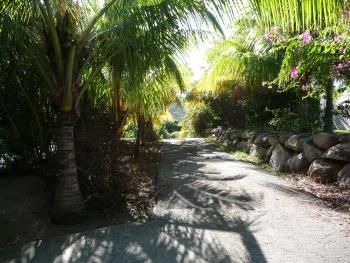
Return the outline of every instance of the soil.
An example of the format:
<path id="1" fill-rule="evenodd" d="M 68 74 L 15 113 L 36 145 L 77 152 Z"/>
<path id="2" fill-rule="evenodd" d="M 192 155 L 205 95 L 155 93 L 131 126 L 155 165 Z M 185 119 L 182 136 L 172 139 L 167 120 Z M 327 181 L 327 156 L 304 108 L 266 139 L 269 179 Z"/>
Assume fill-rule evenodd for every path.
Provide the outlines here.
<path id="1" fill-rule="evenodd" d="M 325 184 L 316 183 L 310 178 L 301 174 L 296 175 L 292 175 L 288 177 L 290 184 L 291 183 L 301 191 L 309 194 L 321 200 L 326 206 L 334 209 L 338 211 L 350 212 L 350 187 L 340 187 L 337 183 Z"/>
<path id="2" fill-rule="evenodd" d="M 141 221 L 146 220 L 155 201 L 155 187 L 159 163 L 160 147 L 159 143 L 154 143 L 141 148 L 138 158 L 134 156 L 134 142 L 130 140 L 123 140 L 119 148 L 118 163 L 118 176 L 125 177 L 118 182 L 125 182 L 125 184 L 114 189 L 118 190 L 123 189 L 122 193 L 117 193 L 123 196 L 123 203 L 117 202 L 108 208 L 107 212 L 89 205 L 87 211 L 82 223 L 74 225 L 55 225 L 50 220 L 50 188 L 44 175 L 32 174 L 25 176 L 0 176 L 0 248 L 17 245 L 30 241 L 40 239 L 45 239 L 77 232 L 130 222 Z"/>

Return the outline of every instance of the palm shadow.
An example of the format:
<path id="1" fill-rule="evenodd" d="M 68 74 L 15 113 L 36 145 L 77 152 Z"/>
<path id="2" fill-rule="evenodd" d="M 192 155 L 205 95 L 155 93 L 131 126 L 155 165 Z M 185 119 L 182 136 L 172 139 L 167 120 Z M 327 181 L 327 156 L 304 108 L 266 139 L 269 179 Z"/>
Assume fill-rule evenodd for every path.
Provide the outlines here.
<path id="1" fill-rule="evenodd" d="M 256 218 L 252 218 L 249 213 L 257 208 L 261 203 L 263 196 L 244 190 L 234 191 L 226 186 L 247 177 L 241 174 L 219 177 L 220 173 L 212 172 L 206 173 L 204 162 L 218 161 L 214 158 L 204 159 L 203 155 L 208 156 L 214 152 L 211 146 L 195 141 L 187 141 L 180 143 L 164 143 L 162 164 L 160 173 L 158 203 L 155 208 L 153 218 L 144 224 L 133 223 L 99 229 L 43 241 L 38 241 L 5 251 L 0 260 L 6 262 L 11 260 L 23 262 L 172 262 L 267 262 L 251 228 L 258 225 Z M 234 161 L 223 156 L 222 161 Z M 230 243 L 230 252 L 224 243 Z M 237 238 L 231 240 L 232 234 Z"/>

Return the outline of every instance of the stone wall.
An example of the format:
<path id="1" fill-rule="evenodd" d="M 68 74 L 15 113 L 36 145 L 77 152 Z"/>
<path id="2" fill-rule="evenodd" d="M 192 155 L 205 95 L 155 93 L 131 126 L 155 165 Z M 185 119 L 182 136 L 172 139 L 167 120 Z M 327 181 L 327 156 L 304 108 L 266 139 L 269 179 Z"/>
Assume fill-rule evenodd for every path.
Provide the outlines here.
<path id="1" fill-rule="evenodd" d="M 212 135 L 219 141 L 227 143 L 234 149 L 245 152 L 268 163 L 277 170 L 283 172 L 299 173 L 308 175 L 317 182 L 322 183 L 331 183 L 337 181 L 341 185 L 350 186 L 350 134 L 342 135 L 327 133 L 323 133 L 312 134 L 308 133 L 302 134 L 294 134 L 286 132 L 258 132 L 254 131 L 226 129 L 221 126 L 211 131 Z"/>

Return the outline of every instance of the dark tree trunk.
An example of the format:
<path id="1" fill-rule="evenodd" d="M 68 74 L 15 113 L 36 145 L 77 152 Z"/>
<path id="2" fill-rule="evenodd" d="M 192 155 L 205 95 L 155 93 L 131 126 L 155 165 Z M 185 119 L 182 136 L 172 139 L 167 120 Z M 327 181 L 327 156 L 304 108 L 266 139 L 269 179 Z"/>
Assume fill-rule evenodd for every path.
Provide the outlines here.
<path id="1" fill-rule="evenodd" d="M 57 151 L 56 159 L 57 165 L 57 181 L 53 203 L 52 222 L 59 224 L 72 224 L 80 222 L 84 213 L 85 208 L 78 181 L 77 166 L 76 166 L 74 142 L 74 123 L 71 113 L 58 113 Z"/>
<path id="2" fill-rule="evenodd" d="M 308 95 L 305 93 L 307 92 L 301 91 L 299 92 L 298 93 L 298 101 L 299 105 L 298 109 L 300 118 L 300 123 L 299 132 L 303 133 L 308 132 L 310 132 L 311 128 L 310 126 L 308 114 L 309 114 L 309 99 L 306 97 L 304 96 Z"/>
<path id="3" fill-rule="evenodd" d="M 127 108 L 123 104 L 121 90 L 121 86 L 119 78 L 115 78 L 114 97 L 114 103 L 113 107 L 115 123 L 115 135 L 118 142 L 121 139 L 124 126 L 125 126 L 127 119 L 128 112 Z"/>
<path id="4" fill-rule="evenodd" d="M 137 123 L 137 133 L 135 147 L 135 156 L 138 156 L 139 154 L 140 146 L 142 142 L 142 136 L 144 128 L 143 126 L 144 124 L 143 118 L 142 116 L 138 116 Z"/>
<path id="5" fill-rule="evenodd" d="M 333 130 L 333 89 L 334 91 L 333 81 L 331 80 L 329 80 L 325 88 L 326 98 L 326 102 L 324 114 L 324 121 L 323 119 L 324 125 L 324 131 L 328 132 L 332 132 Z"/>

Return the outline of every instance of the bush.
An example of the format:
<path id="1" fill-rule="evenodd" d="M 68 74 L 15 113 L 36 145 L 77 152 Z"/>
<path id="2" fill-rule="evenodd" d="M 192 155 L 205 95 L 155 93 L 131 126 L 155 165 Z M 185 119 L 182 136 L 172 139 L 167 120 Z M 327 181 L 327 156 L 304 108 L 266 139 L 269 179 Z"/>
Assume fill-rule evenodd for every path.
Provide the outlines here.
<path id="1" fill-rule="evenodd" d="M 194 135 L 197 136 L 203 137 L 207 135 L 207 131 L 212 128 L 215 121 L 214 115 L 210 107 L 204 104 L 200 104 L 203 106 L 197 108 L 197 107 L 193 109 L 191 113 L 190 112 L 191 125 L 193 129 Z"/>

